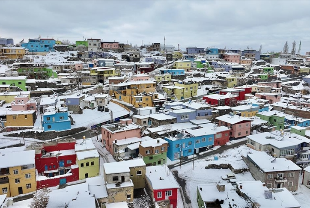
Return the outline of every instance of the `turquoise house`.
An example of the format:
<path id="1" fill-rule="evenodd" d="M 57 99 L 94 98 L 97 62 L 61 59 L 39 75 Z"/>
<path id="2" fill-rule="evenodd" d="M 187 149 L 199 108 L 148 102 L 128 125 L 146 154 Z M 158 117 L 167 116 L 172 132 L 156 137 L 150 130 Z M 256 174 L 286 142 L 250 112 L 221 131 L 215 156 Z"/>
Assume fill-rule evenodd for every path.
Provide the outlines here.
<path id="1" fill-rule="evenodd" d="M 62 131 L 71 129 L 71 121 L 68 116 L 68 112 L 54 111 L 50 111 L 52 112 L 45 112 L 42 119 L 42 126 L 45 132 L 48 131 Z"/>

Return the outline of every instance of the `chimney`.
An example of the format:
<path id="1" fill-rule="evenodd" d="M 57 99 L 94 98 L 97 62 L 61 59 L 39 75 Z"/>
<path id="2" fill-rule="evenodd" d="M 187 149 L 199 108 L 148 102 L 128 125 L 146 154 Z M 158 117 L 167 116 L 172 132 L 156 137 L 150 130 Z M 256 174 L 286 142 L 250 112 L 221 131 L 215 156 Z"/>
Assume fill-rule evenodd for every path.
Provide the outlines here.
<path id="1" fill-rule="evenodd" d="M 160 141 L 161 140 L 157 139 L 157 143 L 160 143 Z"/>

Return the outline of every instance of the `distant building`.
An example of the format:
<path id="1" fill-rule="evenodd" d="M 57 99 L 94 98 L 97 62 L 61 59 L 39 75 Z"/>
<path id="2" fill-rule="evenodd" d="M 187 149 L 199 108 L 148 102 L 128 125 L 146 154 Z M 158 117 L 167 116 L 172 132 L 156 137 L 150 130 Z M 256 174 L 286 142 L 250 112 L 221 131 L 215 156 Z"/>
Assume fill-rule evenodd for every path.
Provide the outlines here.
<path id="1" fill-rule="evenodd" d="M 29 39 L 28 43 L 22 43 L 21 46 L 27 48 L 29 52 L 47 52 L 54 51 L 54 47 L 56 43 L 57 42 L 53 39 Z"/>
<path id="2" fill-rule="evenodd" d="M 205 52 L 204 48 L 191 47 L 187 47 L 186 50 L 187 54 L 197 54 L 204 53 Z"/>

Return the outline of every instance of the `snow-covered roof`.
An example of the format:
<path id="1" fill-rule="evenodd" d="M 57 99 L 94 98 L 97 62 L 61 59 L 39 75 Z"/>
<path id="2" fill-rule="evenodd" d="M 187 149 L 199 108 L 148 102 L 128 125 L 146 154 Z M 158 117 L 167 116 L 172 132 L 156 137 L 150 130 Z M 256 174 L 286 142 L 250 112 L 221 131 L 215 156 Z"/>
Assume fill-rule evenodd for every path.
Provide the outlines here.
<path id="1" fill-rule="evenodd" d="M 260 207 L 275 207 L 279 208 L 296 207 L 300 207 L 300 205 L 293 195 L 285 188 L 269 190 L 261 181 L 242 181 L 238 182 L 237 183 L 240 191 L 250 198 L 252 202 L 257 203 L 259 208 Z M 271 193 L 272 198 L 266 198 L 265 193 L 266 192 Z"/>
<path id="2" fill-rule="evenodd" d="M 191 109 L 179 109 L 177 110 L 173 110 L 172 113 L 179 114 L 186 113 L 190 113 L 197 112 L 195 110 Z"/>
<path id="3" fill-rule="evenodd" d="M 88 184 L 88 188 L 91 195 L 95 195 L 95 196 L 97 199 L 104 198 L 108 197 L 108 194 L 105 186 L 105 182 L 103 177 L 102 176 L 98 176 L 96 177 L 86 178 L 86 183 Z"/>
<path id="4" fill-rule="evenodd" d="M 265 172 L 269 172 L 288 171 L 297 171 L 301 170 L 301 168 L 291 161 L 284 158 L 275 158 L 269 155 L 265 152 L 256 151 L 251 154 L 248 154 L 248 157 L 261 169 Z"/>
<path id="5" fill-rule="evenodd" d="M 250 121 L 252 120 L 246 117 L 236 116 L 238 115 L 232 115 L 227 114 L 223 115 L 215 118 L 218 120 L 223 121 L 227 123 L 234 124 L 245 121 Z"/>
<path id="6" fill-rule="evenodd" d="M 132 159 L 134 160 L 122 161 L 118 162 L 106 163 L 103 164 L 105 173 L 107 174 L 120 173 L 129 172 L 131 167 L 138 167 L 145 166 L 145 161 L 144 163 L 143 159 Z"/>
<path id="7" fill-rule="evenodd" d="M 150 166 L 146 167 L 146 173 L 147 179 L 150 183 L 152 187 L 153 190 L 163 189 L 174 188 L 179 188 L 179 185 L 171 172 L 168 167 L 164 166 Z"/>
<path id="8" fill-rule="evenodd" d="M 117 202 L 113 203 L 106 203 L 105 206 L 107 208 L 128 208 L 127 202 Z"/>
<path id="9" fill-rule="evenodd" d="M 81 151 L 87 150 L 91 150 L 96 149 L 95 144 L 94 146 L 93 142 L 91 138 L 86 139 L 76 140 L 75 149 L 76 152 Z"/>
<path id="10" fill-rule="evenodd" d="M 276 132 L 266 132 L 257 134 L 249 135 L 248 138 L 260 144 L 265 145 L 269 144 L 277 148 L 282 148 L 295 146 L 305 142 L 305 143 L 309 143 L 310 141 L 309 139 L 303 136 L 293 133 L 284 133 L 282 137 L 281 134 L 279 131 L 274 131 Z"/>
<path id="11" fill-rule="evenodd" d="M 143 147 L 153 147 L 162 146 L 164 144 L 168 143 L 167 141 L 160 138 L 156 138 L 158 139 L 154 139 L 141 142 L 140 146 L 141 145 Z"/>
<path id="12" fill-rule="evenodd" d="M 0 168 L 16 167 L 18 166 L 34 164 L 35 162 L 35 150 L 30 150 L 28 151 L 22 151 L 10 152 L 2 153 L 0 156 Z"/>
<path id="13" fill-rule="evenodd" d="M 176 117 L 168 115 L 161 113 L 159 114 L 150 114 L 149 117 L 152 118 L 156 120 L 162 120 L 175 119 Z"/>
<path id="14" fill-rule="evenodd" d="M 233 207 L 242 207 L 246 207 L 247 205 L 246 201 L 241 197 L 238 195 L 234 187 L 229 183 L 222 184 L 218 184 L 218 185 L 223 186 L 225 186 L 225 191 L 220 192 L 217 187 L 217 184 L 213 183 L 209 184 L 202 184 L 197 187 L 201 197 L 204 202 L 214 202 L 218 200 L 220 201 L 223 200 L 224 202 L 221 206 L 222 208 L 226 207 L 230 207 L 229 204 Z"/>
<path id="15" fill-rule="evenodd" d="M 90 158 L 99 158 L 99 152 L 98 154 L 97 150 L 88 150 L 86 151 L 76 152 L 77 158 L 78 160 L 82 160 Z"/>

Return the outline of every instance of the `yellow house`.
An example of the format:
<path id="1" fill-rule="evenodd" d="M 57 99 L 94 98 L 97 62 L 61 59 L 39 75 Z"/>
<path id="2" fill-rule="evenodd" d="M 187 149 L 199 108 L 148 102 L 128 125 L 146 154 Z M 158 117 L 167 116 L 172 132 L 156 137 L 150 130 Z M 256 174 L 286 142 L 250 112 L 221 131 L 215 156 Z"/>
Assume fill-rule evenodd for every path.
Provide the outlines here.
<path id="1" fill-rule="evenodd" d="M 35 110 L 21 111 L 13 111 L 9 110 L 7 111 L 6 112 L 6 119 L 5 126 L 8 127 L 29 127 L 34 126 L 35 121 L 36 119 L 36 115 Z"/>
<path id="2" fill-rule="evenodd" d="M 120 83 L 112 86 L 112 88 L 109 92 L 110 95 L 115 97 L 118 100 L 123 101 L 132 105 L 135 107 L 144 107 L 148 106 L 153 107 L 153 101 L 158 99 L 158 94 L 154 92 L 156 92 L 156 82 L 152 81 L 132 81 L 134 82 Z"/>
<path id="3" fill-rule="evenodd" d="M 19 95 L 25 95 L 29 97 L 30 99 L 30 91 L 22 91 L 18 92 L 6 92 L 0 93 L 0 100 L 4 100 L 6 103 L 10 103 L 15 100 L 15 97 Z"/>
<path id="4" fill-rule="evenodd" d="M 58 40 L 56 40 L 55 43 L 57 45 L 62 45 L 62 42 Z"/>
<path id="5" fill-rule="evenodd" d="M 196 96 L 197 96 L 198 84 L 198 83 L 190 81 L 186 82 L 175 82 L 174 85 L 178 87 L 182 87 L 183 89 L 183 99 L 190 98 Z M 179 98 L 177 95 L 178 99 L 182 99 L 182 97 Z M 180 93 L 179 95 L 181 95 Z M 181 90 L 180 91 L 181 93 Z"/>
<path id="6" fill-rule="evenodd" d="M 171 74 L 167 74 L 169 73 L 165 74 L 161 74 L 155 75 L 155 78 L 156 82 L 166 81 L 170 81 L 171 79 Z"/>
<path id="7" fill-rule="evenodd" d="M 179 51 L 174 51 L 173 56 L 174 59 L 181 59 L 183 56 L 183 54 Z"/>
<path id="8" fill-rule="evenodd" d="M 25 48 L 21 47 L 4 47 L 0 48 L 0 56 L 6 57 L 8 59 L 22 59 L 24 57 L 25 53 Z"/>
<path id="9" fill-rule="evenodd" d="M 115 68 L 107 67 L 95 67 L 91 69 L 90 70 L 90 76 L 97 76 L 97 80 L 100 82 L 104 82 L 103 81 L 108 79 L 108 77 L 114 77 L 119 75 L 120 73 L 120 71 L 119 70 L 115 70 Z"/>
<path id="10" fill-rule="evenodd" d="M 228 76 L 230 77 L 226 77 L 227 82 L 227 86 L 228 88 L 232 88 L 236 86 L 237 86 L 237 78 L 233 76 Z"/>
<path id="11" fill-rule="evenodd" d="M 174 66 L 176 69 L 186 69 L 184 70 L 189 71 L 191 68 L 191 61 L 189 60 L 177 60 L 179 61 L 175 61 Z"/>
<path id="12" fill-rule="evenodd" d="M 0 156 L 0 194 L 7 194 L 8 197 L 13 197 L 21 194 L 25 194 L 30 193 L 36 191 L 36 182 L 35 159 L 35 150 L 31 150 L 29 151 L 25 151 L 2 153 Z"/>
<path id="13" fill-rule="evenodd" d="M 259 108 L 258 106 L 246 105 L 242 105 L 234 107 L 231 108 L 234 114 L 241 113 L 239 114 L 243 117 L 251 117 L 256 116 L 256 115 L 258 112 Z"/>
<path id="14" fill-rule="evenodd" d="M 83 140 L 77 140 L 76 142 L 75 149 L 77 157 L 77 164 L 79 167 L 79 180 L 81 180 L 87 178 L 98 176 L 100 171 L 99 156 L 98 152 L 91 139 L 85 139 L 85 136 Z"/>

